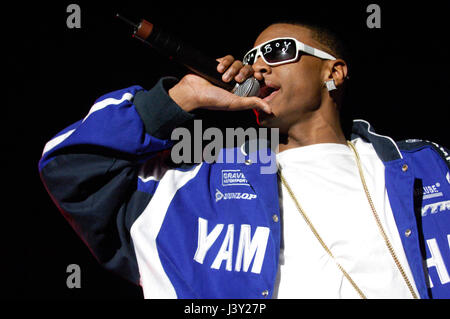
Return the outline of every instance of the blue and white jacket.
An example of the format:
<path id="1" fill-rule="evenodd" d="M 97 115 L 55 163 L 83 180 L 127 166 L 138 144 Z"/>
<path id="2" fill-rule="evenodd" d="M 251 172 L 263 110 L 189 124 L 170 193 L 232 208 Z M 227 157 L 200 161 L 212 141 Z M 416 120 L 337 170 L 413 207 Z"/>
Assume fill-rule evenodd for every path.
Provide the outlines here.
<path id="1" fill-rule="evenodd" d="M 172 78 L 163 78 L 149 92 L 137 85 L 107 94 L 97 100 L 86 117 L 63 130 L 46 144 L 39 165 L 41 177 L 51 197 L 62 213 L 104 267 L 142 286 L 145 298 L 271 298 L 278 267 L 281 231 L 278 217 L 280 213 L 276 171 L 270 174 L 261 174 L 261 165 L 258 161 L 241 163 L 201 163 L 179 166 L 171 164 L 169 151 L 174 142 L 169 139 L 173 128 L 194 117 L 178 107 L 166 92 L 177 80 Z M 385 180 L 390 202 L 406 256 L 421 298 L 450 298 L 450 157 L 447 149 L 429 141 L 411 140 L 396 143 L 390 138 L 376 134 L 367 121 L 355 120 L 353 126 L 352 139 L 361 138 L 371 143 L 385 166 Z"/>

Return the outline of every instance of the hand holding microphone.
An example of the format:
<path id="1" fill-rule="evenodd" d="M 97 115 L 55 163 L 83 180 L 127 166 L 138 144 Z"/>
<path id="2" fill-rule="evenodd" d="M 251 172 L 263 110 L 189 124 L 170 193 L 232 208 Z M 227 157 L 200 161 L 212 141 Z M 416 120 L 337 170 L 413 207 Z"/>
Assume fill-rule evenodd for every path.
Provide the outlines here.
<path id="1" fill-rule="evenodd" d="M 269 114 L 271 113 L 271 107 L 264 101 L 257 97 L 243 97 L 239 96 L 213 85 L 208 81 L 201 77 L 193 74 L 189 74 L 180 79 L 182 80 L 169 90 L 169 96 L 184 110 L 189 112 L 198 108 L 213 110 L 218 110 L 235 111 L 251 109 L 259 109 Z M 234 72 L 230 74 L 233 76 Z"/>
<path id="2" fill-rule="evenodd" d="M 259 94 L 259 83 L 253 76 L 253 69 L 249 66 L 243 66 L 242 62 L 235 59 L 229 55 L 215 61 L 197 50 L 147 21 L 142 19 L 138 25 L 117 14 L 116 16 L 134 27 L 134 36 L 146 44 L 163 54 L 182 64 L 198 75 L 187 74 L 179 83 L 169 90 L 169 94 L 180 107 L 187 111 L 191 111 L 197 108 L 203 108 L 215 110 L 241 110 L 257 108 L 269 113 L 271 112 L 269 105 L 261 99 L 255 96 Z"/>

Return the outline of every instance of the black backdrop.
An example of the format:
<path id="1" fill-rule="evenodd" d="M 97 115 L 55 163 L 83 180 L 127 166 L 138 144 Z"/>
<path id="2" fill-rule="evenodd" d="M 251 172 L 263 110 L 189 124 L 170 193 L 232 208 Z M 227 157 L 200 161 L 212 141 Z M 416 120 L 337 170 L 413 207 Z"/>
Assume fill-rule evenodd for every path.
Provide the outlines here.
<path id="1" fill-rule="evenodd" d="M 139 288 L 102 269 L 56 208 L 40 182 L 37 166 L 44 144 L 60 130 L 84 116 L 96 98 L 107 92 L 137 84 L 149 89 L 163 75 L 181 76 L 185 70 L 155 53 L 130 37 L 131 29 L 113 17 L 117 11 L 134 20 L 144 18 L 167 29 L 212 57 L 219 57 L 229 53 L 239 58 L 252 44 L 258 33 L 271 21 L 283 18 L 303 17 L 325 23 L 344 36 L 352 51 L 351 98 L 348 102 L 356 118 L 368 119 L 378 132 L 396 139 L 417 138 L 427 139 L 449 146 L 448 124 L 450 56 L 447 45 L 450 28 L 447 21 L 450 5 L 443 1 L 409 1 L 390 3 L 382 1 L 252 1 L 245 4 L 217 2 L 200 3 L 177 1 L 127 1 L 119 2 L 58 1 L 53 4 L 31 4 L 19 3 L 3 11 L 8 31 L 1 49 L 9 54 L 4 66 L 10 71 L 5 74 L 7 105 L 3 110 L 2 162 L 4 181 L 2 220 L 4 281 L 9 285 L 4 290 L 8 298 L 63 299 L 79 299 L 142 298 Z M 81 269 L 81 289 L 69 289 L 66 285 L 66 266 L 77 263 Z M 381 6 L 381 29 L 369 29 L 366 24 L 368 5 L 373 2 Z M 77 3 L 81 9 L 81 29 L 68 29 L 66 8 L 71 3 Z M 251 112 L 229 114 L 207 113 L 207 117 L 229 123 L 239 117 L 244 121 L 253 122 Z"/>

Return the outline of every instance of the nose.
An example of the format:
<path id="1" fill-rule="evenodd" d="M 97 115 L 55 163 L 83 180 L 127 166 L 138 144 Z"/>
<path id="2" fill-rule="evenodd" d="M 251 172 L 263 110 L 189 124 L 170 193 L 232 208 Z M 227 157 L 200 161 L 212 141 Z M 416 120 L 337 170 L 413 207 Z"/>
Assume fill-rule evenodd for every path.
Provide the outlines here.
<path id="1" fill-rule="evenodd" d="M 254 64 L 252 66 L 254 70 L 254 76 L 257 80 L 262 81 L 264 77 L 264 75 L 270 74 L 271 72 L 271 67 L 265 63 L 265 61 L 260 57 L 258 57 Z"/>

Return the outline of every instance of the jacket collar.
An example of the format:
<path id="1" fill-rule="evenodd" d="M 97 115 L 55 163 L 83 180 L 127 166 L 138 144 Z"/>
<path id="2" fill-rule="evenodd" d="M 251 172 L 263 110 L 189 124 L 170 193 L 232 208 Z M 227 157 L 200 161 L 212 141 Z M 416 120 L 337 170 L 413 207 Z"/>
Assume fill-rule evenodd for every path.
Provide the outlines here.
<path id="1" fill-rule="evenodd" d="M 387 136 L 382 135 L 375 133 L 374 129 L 369 122 L 361 119 L 353 120 L 351 139 L 352 140 L 359 138 L 361 138 L 367 142 L 371 143 L 380 159 L 384 162 L 387 162 L 400 159 L 404 159 L 397 145 L 393 139 Z M 241 152 L 245 155 L 248 155 L 249 151 L 249 140 L 240 147 Z M 258 143 L 257 146 L 266 145 L 270 148 L 270 142 L 268 139 L 266 143 Z"/>
<path id="2" fill-rule="evenodd" d="M 387 136 L 377 134 L 369 122 L 361 119 L 357 119 L 353 121 L 351 139 L 353 140 L 357 138 L 361 138 L 366 141 L 372 144 L 378 156 L 383 162 L 387 162 L 399 159 L 404 159 L 397 145 L 393 139 Z"/>

